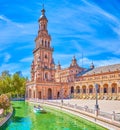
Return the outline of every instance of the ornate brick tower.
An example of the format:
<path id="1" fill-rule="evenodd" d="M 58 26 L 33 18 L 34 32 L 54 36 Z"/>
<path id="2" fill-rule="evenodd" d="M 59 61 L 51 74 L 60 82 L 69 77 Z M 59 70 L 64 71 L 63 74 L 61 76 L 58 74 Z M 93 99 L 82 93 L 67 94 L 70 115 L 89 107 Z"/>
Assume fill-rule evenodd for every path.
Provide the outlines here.
<path id="1" fill-rule="evenodd" d="M 52 57 L 53 49 L 51 46 L 51 37 L 48 33 L 47 26 L 48 21 L 45 15 L 45 11 L 44 8 L 41 10 L 42 14 L 39 19 L 38 22 L 39 22 L 39 26 L 38 35 L 35 40 L 36 45 L 34 51 L 33 50 L 34 57 L 34 61 L 32 62 L 31 69 L 31 77 L 32 81 L 41 82 L 49 81 L 53 81 L 54 80 L 55 70 L 55 66 L 54 61 Z"/>
<path id="2" fill-rule="evenodd" d="M 29 100 L 30 98 L 35 99 L 50 99 L 65 98 L 69 96 L 69 92 L 67 83 L 62 84 L 61 81 L 57 82 L 56 82 L 55 78 L 55 74 L 56 72 L 54 60 L 52 56 L 53 50 L 53 49 L 51 46 L 51 37 L 48 33 L 47 26 L 48 21 L 45 15 L 45 11 L 44 7 L 41 11 L 42 14 L 41 15 L 38 21 L 39 25 L 38 35 L 37 36 L 35 40 L 35 47 L 33 51 L 34 59 L 32 62 L 31 69 L 31 81 L 28 81 L 26 84 L 26 96 Z M 58 67 L 61 71 L 61 67 L 59 63 Z"/>

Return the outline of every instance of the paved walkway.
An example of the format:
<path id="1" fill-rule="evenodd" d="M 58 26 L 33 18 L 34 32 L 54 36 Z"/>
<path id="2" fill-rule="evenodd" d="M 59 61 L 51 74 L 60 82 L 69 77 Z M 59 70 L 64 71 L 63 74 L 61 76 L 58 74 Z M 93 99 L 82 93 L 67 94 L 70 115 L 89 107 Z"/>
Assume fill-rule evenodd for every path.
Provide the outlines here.
<path id="1" fill-rule="evenodd" d="M 120 113 L 120 101 L 112 100 L 98 100 L 98 102 L 100 110 L 101 111 L 108 113 L 111 113 L 112 114 L 114 110 L 115 112 L 116 113 Z M 88 106 L 88 108 L 94 109 L 95 107 L 96 100 L 95 102 L 95 100 L 91 100 L 87 99 L 89 100 L 83 99 L 85 100 L 80 99 L 82 100 L 78 99 L 66 99 L 62 101 L 65 103 L 76 104 L 77 104 L 77 105 L 82 107 L 87 106 Z M 55 102 L 58 101 L 56 102 L 61 102 L 61 100 L 54 100 Z"/>

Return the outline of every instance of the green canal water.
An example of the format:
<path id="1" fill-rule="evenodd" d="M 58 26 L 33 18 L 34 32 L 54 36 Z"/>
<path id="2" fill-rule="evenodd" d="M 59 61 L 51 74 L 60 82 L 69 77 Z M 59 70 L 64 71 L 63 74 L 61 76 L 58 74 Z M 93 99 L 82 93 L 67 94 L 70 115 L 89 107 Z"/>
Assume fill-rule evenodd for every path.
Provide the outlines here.
<path id="1" fill-rule="evenodd" d="M 108 130 L 102 127 L 92 123 L 88 121 L 70 114 L 54 109 L 46 107 L 44 109 L 48 112 L 44 113 L 34 113 L 33 110 L 33 104 L 28 103 L 20 101 L 16 101 L 12 103 L 12 104 L 15 109 L 15 113 L 14 115 L 9 121 L 4 128 L 1 129 L 4 130 Z"/>

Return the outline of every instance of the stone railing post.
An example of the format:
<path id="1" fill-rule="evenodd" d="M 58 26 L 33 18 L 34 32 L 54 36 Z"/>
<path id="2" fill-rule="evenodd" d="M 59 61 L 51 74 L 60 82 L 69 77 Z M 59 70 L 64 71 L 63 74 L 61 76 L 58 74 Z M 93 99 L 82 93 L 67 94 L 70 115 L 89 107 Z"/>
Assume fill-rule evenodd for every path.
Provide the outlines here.
<path id="1" fill-rule="evenodd" d="M 112 116 L 112 121 L 116 120 L 115 119 L 115 111 L 113 111 Z"/>

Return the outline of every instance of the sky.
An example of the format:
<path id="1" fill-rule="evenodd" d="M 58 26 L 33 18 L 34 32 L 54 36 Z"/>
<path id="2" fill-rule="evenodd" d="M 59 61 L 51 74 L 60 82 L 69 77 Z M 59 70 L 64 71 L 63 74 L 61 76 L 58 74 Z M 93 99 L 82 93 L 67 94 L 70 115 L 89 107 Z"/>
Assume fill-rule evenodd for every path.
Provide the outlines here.
<path id="1" fill-rule="evenodd" d="M 59 60 L 63 68 L 68 67 L 69 66 L 74 55 L 76 57 L 78 64 L 82 67 L 88 68 L 93 61 L 95 67 L 120 63 L 120 0 L 73 0 L 15 0 L 9 1 L 11 0 L 0 0 L 0 73 L 5 70 L 9 70 L 11 74 L 21 70 L 24 76 L 30 77 L 30 69 L 31 63 L 33 59 L 33 50 L 35 46 L 35 39 L 38 33 L 38 20 L 41 15 L 42 4 L 44 3 L 44 5 L 46 12 L 46 16 L 48 20 L 48 31 L 52 38 L 51 45 L 54 49 L 53 58 L 57 66 Z"/>

